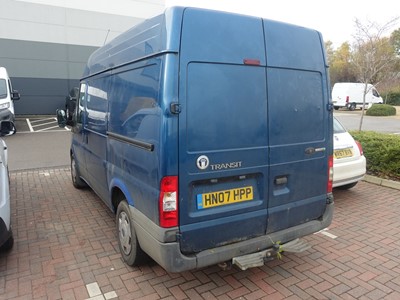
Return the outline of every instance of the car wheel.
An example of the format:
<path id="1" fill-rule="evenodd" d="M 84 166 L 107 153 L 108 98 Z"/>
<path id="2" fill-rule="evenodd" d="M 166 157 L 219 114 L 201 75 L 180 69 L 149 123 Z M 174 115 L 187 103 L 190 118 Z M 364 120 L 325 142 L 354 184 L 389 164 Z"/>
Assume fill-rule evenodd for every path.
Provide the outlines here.
<path id="1" fill-rule="evenodd" d="M 348 184 L 341 186 L 336 187 L 341 190 L 346 190 L 352 188 L 357 185 L 358 182 L 355 182 L 353 183 Z"/>
<path id="2" fill-rule="evenodd" d="M 72 182 L 75 188 L 79 189 L 87 187 L 87 186 L 86 182 L 81 179 L 80 174 L 78 168 L 76 164 L 76 161 L 73 155 L 71 155 L 71 174 Z"/>
<path id="3" fill-rule="evenodd" d="M 356 104 L 355 103 L 351 103 L 349 106 L 349 110 L 352 111 L 354 111 L 356 108 Z"/>
<path id="4" fill-rule="evenodd" d="M 138 241 L 134 227 L 130 211 L 128 204 L 125 199 L 119 203 L 117 210 L 116 218 L 116 222 L 118 238 L 119 249 L 125 263 L 131 266 L 139 265 L 146 260 L 147 256 L 141 248 Z"/>
<path id="5" fill-rule="evenodd" d="M 14 244 L 14 238 L 12 233 L 11 231 L 11 235 L 8 239 L 0 248 L 1 251 L 7 251 L 11 250 Z"/>

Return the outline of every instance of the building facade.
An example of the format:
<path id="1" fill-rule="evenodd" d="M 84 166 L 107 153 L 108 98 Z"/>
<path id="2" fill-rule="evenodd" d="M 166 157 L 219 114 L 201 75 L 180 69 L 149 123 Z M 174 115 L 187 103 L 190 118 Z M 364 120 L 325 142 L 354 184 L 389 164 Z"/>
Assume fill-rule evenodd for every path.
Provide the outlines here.
<path id="1" fill-rule="evenodd" d="M 66 96 L 73 87 L 78 86 L 79 79 L 82 75 L 86 62 L 92 52 L 126 30 L 145 19 L 162 13 L 165 8 L 165 0 L 83 0 L 0 0 L 0 66 L 7 68 L 14 88 L 20 92 L 21 99 L 15 102 L 15 115 L 31 115 L 54 114 L 57 108 L 64 108 Z"/>

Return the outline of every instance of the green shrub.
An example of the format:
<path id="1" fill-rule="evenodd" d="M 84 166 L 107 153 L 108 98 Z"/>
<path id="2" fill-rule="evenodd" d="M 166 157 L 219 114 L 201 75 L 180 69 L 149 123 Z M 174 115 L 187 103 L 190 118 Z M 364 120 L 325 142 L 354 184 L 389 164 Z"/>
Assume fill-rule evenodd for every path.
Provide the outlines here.
<path id="1" fill-rule="evenodd" d="M 396 180 L 400 180 L 400 136 L 396 135 L 386 134 L 369 131 L 350 131 L 352 136 L 361 143 L 367 162 L 367 173 L 384 178 L 390 178 Z"/>
<path id="2" fill-rule="evenodd" d="M 384 98 L 384 103 L 391 105 L 398 106 L 400 106 L 400 91 L 396 91 L 396 92 L 393 91 L 388 93 L 387 94 L 382 96 L 383 100 Z"/>
<path id="3" fill-rule="evenodd" d="M 396 110 L 393 106 L 385 104 L 373 104 L 372 107 L 367 110 L 366 115 L 371 116 L 389 116 L 396 115 Z"/>

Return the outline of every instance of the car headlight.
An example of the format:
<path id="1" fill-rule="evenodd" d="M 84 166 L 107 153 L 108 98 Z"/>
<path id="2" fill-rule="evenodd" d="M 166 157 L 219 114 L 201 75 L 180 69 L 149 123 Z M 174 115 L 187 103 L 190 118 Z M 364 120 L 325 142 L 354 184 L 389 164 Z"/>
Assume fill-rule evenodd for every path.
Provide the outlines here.
<path id="1" fill-rule="evenodd" d="M 0 110 L 4 109 L 8 109 L 10 107 L 10 103 L 9 102 L 5 102 L 7 103 L 0 104 Z"/>

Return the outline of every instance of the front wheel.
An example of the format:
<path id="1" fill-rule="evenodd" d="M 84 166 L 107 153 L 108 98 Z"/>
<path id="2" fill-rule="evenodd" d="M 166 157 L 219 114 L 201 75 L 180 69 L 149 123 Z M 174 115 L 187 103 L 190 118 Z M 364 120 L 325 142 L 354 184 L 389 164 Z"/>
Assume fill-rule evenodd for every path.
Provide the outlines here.
<path id="1" fill-rule="evenodd" d="M 138 241 L 134 227 L 128 203 L 124 200 L 119 203 L 117 210 L 116 219 L 119 249 L 124 261 L 130 266 L 139 265 L 145 261 L 147 257 L 143 250 L 141 248 Z"/>
<path id="2" fill-rule="evenodd" d="M 77 166 L 76 161 L 73 155 L 71 155 L 71 174 L 72 182 L 75 188 L 80 189 L 87 187 L 87 185 L 85 181 L 81 179 L 79 170 Z"/>
<path id="3" fill-rule="evenodd" d="M 11 232 L 10 236 L 7 240 L 0 248 L 0 251 L 10 251 L 12 248 L 14 244 L 14 239 L 12 231 Z"/>

